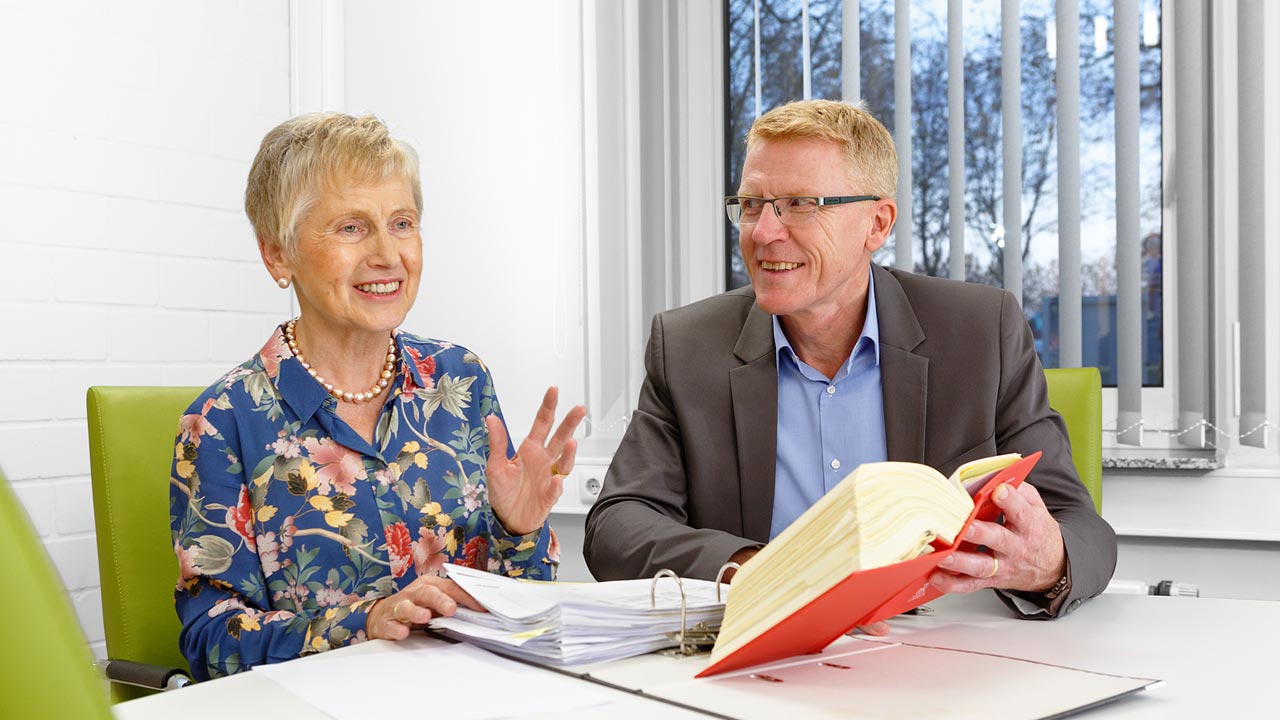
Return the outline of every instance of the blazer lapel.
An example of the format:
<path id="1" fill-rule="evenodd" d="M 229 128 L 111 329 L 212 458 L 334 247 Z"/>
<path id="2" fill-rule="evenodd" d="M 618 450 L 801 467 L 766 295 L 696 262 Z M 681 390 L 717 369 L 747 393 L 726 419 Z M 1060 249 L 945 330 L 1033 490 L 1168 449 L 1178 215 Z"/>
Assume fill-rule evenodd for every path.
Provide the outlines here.
<path id="1" fill-rule="evenodd" d="M 729 376 L 737 445 L 743 536 L 762 543 L 768 541 L 771 521 L 776 467 L 777 374 L 771 318 L 757 306 L 753 304 L 734 350 L 735 356 L 745 364 L 730 371 Z"/>
<path id="2" fill-rule="evenodd" d="M 913 352 L 925 339 L 923 331 L 897 278 L 887 270 L 873 263 L 877 309 L 881 342 L 881 376 L 886 436 L 887 459 L 893 461 L 922 462 L 924 458 L 927 397 L 928 359 Z"/>

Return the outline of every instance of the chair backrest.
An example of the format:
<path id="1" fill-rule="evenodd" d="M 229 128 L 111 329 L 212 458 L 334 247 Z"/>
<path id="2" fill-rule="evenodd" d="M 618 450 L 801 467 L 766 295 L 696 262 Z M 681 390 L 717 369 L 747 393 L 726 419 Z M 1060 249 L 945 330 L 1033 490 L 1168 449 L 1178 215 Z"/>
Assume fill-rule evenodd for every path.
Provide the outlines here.
<path id="1" fill-rule="evenodd" d="M 5 636 L 0 645 L 0 695 L 3 699 L 5 717 L 41 719 L 46 718 L 110 718 L 105 686 L 93 670 L 93 657 L 63 588 L 25 512 L 4 476 L 0 472 L 0 565 L 3 569 L 5 590 L 0 593 L 0 613 L 6 620 Z"/>
<path id="2" fill-rule="evenodd" d="M 1067 426 L 1074 464 L 1083 483 L 1092 496 L 1096 511 L 1101 512 L 1102 498 L 1102 452 L 1101 448 L 1102 420 L 1101 377 L 1096 367 L 1078 368 L 1046 369 L 1045 374 L 1048 385 L 1049 406 L 1062 416 Z"/>
<path id="3" fill-rule="evenodd" d="M 107 657 L 187 670 L 178 642 L 181 627 L 174 608 L 173 590 L 179 574 L 170 531 L 168 482 L 180 416 L 203 388 L 183 387 L 91 387 L 87 396 L 91 469 Z M 110 696 L 117 702 L 149 694 L 149 690 L 113 683 Z"/>

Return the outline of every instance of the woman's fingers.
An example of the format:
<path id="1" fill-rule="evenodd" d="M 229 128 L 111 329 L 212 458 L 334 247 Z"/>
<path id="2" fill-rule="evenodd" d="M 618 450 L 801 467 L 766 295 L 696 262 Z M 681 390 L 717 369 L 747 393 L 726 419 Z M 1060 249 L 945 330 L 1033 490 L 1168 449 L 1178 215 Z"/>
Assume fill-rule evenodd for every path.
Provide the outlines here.
<path id="1" fill-rule="evenodd" d="M 484 611 L 483 607 L 468 593 L 450 579 L 424 575 L 400 592 L 382 599 L 371 610 L 366 629 L 370 637 L 397 640 L 407 637 L 411 629 L 426 625 L 434 616 L 452 616 L 460 605 L 478 611 Z"/>
<path id="2" fill-rule="evenodd" d="M 410 631 L 409 625 L 397 619 L 397 610 L 403 611 L 404 605 L 397 606 L 401 603 L 410 604 L 409 600 L 398 594 L 380 599 L 370 610 L 366 620 L 365 632 L 369 639 L 377 639 L 400 640 L 408 636 Z"/>
<path id="3" fill-rule="evenodd" d="M 458 605 L 468 608 L 472 610 L 484 612 L 484 607 L 472 596 L 453 580 L 445 578 L 437 578 L 439 587 Z"/>
<path id="4" fill-rule="evenodd" d="M 565 476 L 569 475 L 572 471 L 576 457 L 577 441 L 571 438 L 564 446 L 554 467 L 560 475 Z"/>
<path id="5" fill-rule="evenodd" d="M 485 422 L 489 437 L 489 452 L 490 462 L 496 459 L 506 460 L 509 440 L 505 427 L 496 415 L 490 415 L 485 418 Z"/>
<path id="6" fill-rule="evenodd" d="M 526 440 L 534 442 L 540 446 L 545 444 L 555 418 L 555 411 L 558 400 L 558 387 L 550 386 L 544 395 L 542 403 L 537 412 L 532 426 Z"/>
<path id="7" fill-rule="evenodd" d="M 586 410 L 584 406 L 579 405 L 570 409 L 547 445 L 547 451 L 552 458 L 557 458 L 556 465 L 562 475 L 567 475 L 571 466 L 571 458 L 561 462 L 562 457 L 578 426 L 586 416 Z"/>

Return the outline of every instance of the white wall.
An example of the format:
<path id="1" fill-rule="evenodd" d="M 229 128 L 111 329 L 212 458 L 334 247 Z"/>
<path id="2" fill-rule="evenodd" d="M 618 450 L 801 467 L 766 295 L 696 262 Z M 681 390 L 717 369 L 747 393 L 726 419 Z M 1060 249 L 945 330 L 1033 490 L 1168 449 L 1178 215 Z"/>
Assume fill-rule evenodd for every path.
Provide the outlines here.
<path id="1" fill-rule="evenodd" d="M 376 113 L 419 150 L 424 198 L 424 268 L 422 290 L 404 325 L 408 330 L 466 345 L 484 359 L 493 374 L 513 440 L 518 443 L 528 431 L 547 385 L 559 386 L 561 416 L 567 407 L 587 401 L 583 203 L 584 138 L 582 10 L 578 2 L 531 3 L 513 0 L 487 4 L 483 22 L 476 22 L 474 4 L 406 0 L 347 3 L 342 30 L 342 111 Z M 584 457 L 566 483 L 565 496 L 552 520 L 562 540 L 562 579 L 590 580 L 582 555 L 583 498 L 580 488 L 585 471 L 603 477 Z"/>
<path id="2" fill-rule="evenodd" d="M 285 1 L 184 4 L 160 2 L 0 2 L 0 95 L 5 109 L 0 124 L 0 344 L 0 460 L 58 567 L 89 638 L 100 654 L 103 635 L 87 449 L 85 391 L 97 384 L 206 384 L 259 347 L 271 326 L 289 314 L 289 301 L 262 270 L 241 204 L 245 175 L 262 134 L 289 113 L 288 7 Z"/>
<path id="3" fill-rule="evenodd" d="M 583 401 L 582 137 L 580 5 L 501 2 L 477 25 L 472 5 L 450 2 L 91 2 L 0 2 L 0 94 L 6 110 L 0 125 L 0 344 L 0 461 L 53 557 L 95 651 L 104 650 L 87 444 L 85 390 L 99 384 L 205 385 L 258 349 L 273 326 L 291 315 L 290 295 L 277 289 L 261 266 L 241 202 L 245 177 L 262 135 L 294 112 L 325 108 L 378 114 L 422 156 L 426 266 L 422 291 L 405 329 L 471 346 L 492 369 L 515 440 L 523 438 L 547 384 L 558 384 L 564 405 Z"/>
<path id="4" fill-rule="evenodd" d="M 414 332 L 466 345 L 484 359 L 493 374 L 514 441 L 525 436 L 548 384 L 560 387 L 561 409 L 584 401 L 584 361 L 582 245 L 582 131 L 580 6 L 575 2 L 531 3 L 512 0 L 486 4 L 483 19 L 476 18 L 476 6 L 470 3 L 381 0 L 348 4 L 345 19 L 345 109 L 349 112 L 375 112 L 418 149 L 422 163 L 424 262 L 422 289 L 404 327 Z"/>

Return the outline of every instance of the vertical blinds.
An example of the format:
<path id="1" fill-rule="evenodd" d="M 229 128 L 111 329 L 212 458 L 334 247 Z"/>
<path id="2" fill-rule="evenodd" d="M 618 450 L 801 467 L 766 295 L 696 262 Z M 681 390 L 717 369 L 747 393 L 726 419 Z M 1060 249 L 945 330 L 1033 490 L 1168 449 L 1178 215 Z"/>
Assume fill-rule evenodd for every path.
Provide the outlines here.
<path id="1" fill-rule="evenodd" d="M 947 34 L 948 38 L 947 57 L 948 142 L 949 204 L 949 274 L 952 279 L 965 281 L 965 241 L 964 232 L 965 210 L 964 133 L 965 129 L 964 78 L 963 7 L 962 0 L 948 0 L 947 13 Z"/>
<path id="2" fill-rule="evenodd" d="M 1239 434 L 1231 435 L 1212 424 L 1210 295 L 1212 163 L 1209 142 L 1209 12 L 1203 3 L 1164 3 L 1172 30 L 1163 42 L 1172 55 L 1173 139 L 1168 151 L 1172 172 L 1164 187 L 1172 217 L 1176 278 L 1169 278 L 1176 289 L 1176 378 L 1168 378 L 1175 387 L 1177 418 L 1144 419 L 1142 408 L 1144 312 L 1139 164 L 1140 130 L 1139 38 L 1160 32 L 1153 16 L 1143 25 L 1139 0 L 1115 0 L 1113 17 L 1115 137 L 1117 396 L 1116 441 L 1141 446 L 1145 433 L 1167 433 L 1185 448 L 1222 447 L 1231 436 L 1248 445 L 1265 446 L 1268 435 L 1267 335 L 1266 274 L 1265 230 L 1263 37 L 1265 0 L 1238 1 L 1238 121 L 1239 155 L 1238 172 Z M 1075 368 L 1082 363 L 1080 10 L 1078 0 L 1057 0 L 1048 39 L 1055 62 L 1057 140 L 1059 365 Z M 1022 162 L 1021 33 L 1019 0 L 1002 0 L 1001 27 L 1018 29 L 1001 35 L 1001 80 L 1003 285 L 1021 300 L 1023 284 L 1022 245 Z M 963 1 L 947 0 L 947 74 L 950 277 L 965 280 L 965 117 Z M 899 153 L 898 222 L 895 232 L 895 265 L 913 269 L 911 49 L 911 0 L 894 0 L 894 134 Z M 842 4 L 842 93 L 851 102 L 860 98 L 860 3 L 848 0 Z M 802 0 L 803 96 L 812 96 L 808 0 Z M 755 22 L 756 115 L 760 115 L 760 0 L 754 0 Z"/>
<path id="3" fill-rule="evenodd" d="M 1117 338 L 1118 443 L 1142 444 L 1142 346 L 1141 264 L 1139 149 L 1139 72 L 1138 51 L 1140 11 L 1137 0 L 1116 0 L 1114 7 L 1114 75 L 1115 119 L 1116 209 Z"/>
<path id="4" fill-rule="evenodd" d="M 1276 388 L 1267 388 L 1266 370 L 1268 362 L 1275 363 L 1275 358 L 1267 358 L 1266 335 L 1268 326 L 1266 297 L 1265 158 L 1262 149 L 1275 138 L 1268 139 L 1265 126 L 1264 45 L 1264 0 L 1242 0 L 1238 7 L 1239 117 L 1239 183 L 1238 204 L 1239 240 L 1240 375 L 1241 396 L 1239 432 L 1241 444 L 1265 448 L 1269 426 L 1266 413 L 1266 400 L 1274 394 Z"/>
<path id="5" fill-rule="evenodd" d="M 1173 14 L 1174 28 L 1173 37 L 1176 150 L 1173 154 L 1177 265 L 1177 282 L 1179 305 L 1177 326 L 1178 370 L 1177 377 L 1178 399 L 1177 436 L 1182 445 L 1204 448 L 1208 439 L 1204 430 L 1209 413 L 1208 370 L 1208 275 L 1210 227 L 1209 211 L 1210 191 L 1210 168 L 1208 143 L 1209 119 L 1206 102 L 1179 102 L 1178 98 L 1208 98 L 1207 77 L 1207 55 L 1208 13 L 1202 2 L 1180 4 Z"/>
<path id="6" fill-rule="evenodd" d="M 898 268 L 910 271 L 914 268 L 912 249 L 913 244 L 911 215 L 913 206 L 912 159 L 911 74 L 910 0 L 896 0 L 895 11 L 895 35 L 894 86 L 895 90 L 894 137 L 898 154 L 899 175 L 897 197 L 900 218 L 894 229 L 895 263 Z"/>
<path id="7" fill-rule="evenodd" d="M 1081 215 L 1080 192 L 1080 87 L 1079 12 L 1077 0 L 1058 0 L 1055 7 L 1058 177 L 1059 335 L 1060 346 L 1059 361 L 1061 367 L 1080 367 L 1082 360 L 1082 315 L 1080 227 Z"/>
<path id="8" fill-rule="evenodd" d="M 1002 172 L 1003 226 L 1008 229 L 1004 235 L 1005 249 L 1003 258 L 1004 286 L 1021 301 L 1023 285 L 1022 270 L 1022 210 L 1021 206 L 1022 174 L 1021 61 L 1021 33 L 1002 33 L 1001 42 Z M 1002 27 L 1020 27 L 1020 0 L 1002 0 Z"/>

